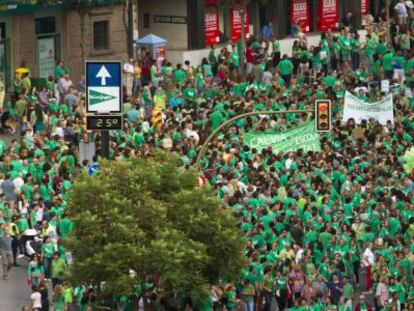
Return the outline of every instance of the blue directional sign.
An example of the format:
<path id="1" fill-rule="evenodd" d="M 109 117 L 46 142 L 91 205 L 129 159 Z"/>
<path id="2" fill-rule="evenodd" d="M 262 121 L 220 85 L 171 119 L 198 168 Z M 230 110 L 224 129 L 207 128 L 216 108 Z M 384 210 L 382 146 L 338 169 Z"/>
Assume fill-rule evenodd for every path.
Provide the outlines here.
<path id="1" fill-rule="evenodd" d="M 89 113 L 121 113 L 121 92 L 122 88 L 121 69 L 121 62 L 108 62 L 86 61 L 86 89 L 87 111 Z"/>
<path id="2" fill-rule="evenodd" d="M 89 176 L 95 176 L 97 173 L 100 167 L 99 163 L 95 162 L 93 163 L 87 168 L 87 172 Z"/>

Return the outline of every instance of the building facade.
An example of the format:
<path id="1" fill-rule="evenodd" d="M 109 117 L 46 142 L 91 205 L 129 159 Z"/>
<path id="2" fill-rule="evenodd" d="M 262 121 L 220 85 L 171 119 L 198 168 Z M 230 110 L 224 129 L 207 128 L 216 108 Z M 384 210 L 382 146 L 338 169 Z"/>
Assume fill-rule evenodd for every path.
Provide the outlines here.
<path id="1" fill-rule="evenodd" d="M 40 78 L 47 78 L 54 75 L 54 69 L 58 60 L 64 60 L 66 66 L 70 67 L 72 79 L 76 81 L 81 78 L 83 71 L 83 60 L 120 60 L 125 61 L 132 52 L 131 47 L 133 32 L 127 6 L 121 2 L 109 5 L 103 5 L 93 9 L 85 16 L 83 40 L 81 35 L 81 22 L 80 15 L 75 11 L 70 11 L 62 5 L 48 6 L 22 5 L 12 1 L 0 4 L 0 74 L 10 87 L 16 68 L 23 65 L 29 68 L 33 77 Z M 81 45 L 83 41 L 83 57 Z"/>
<path id="2" fill-rule="evenodd" d="M 265 24 L 272 21 L 274 34 L 279 38 L 290 36 L 293 22 L 297 21 L 305 32 L 310 33 L 320 32 L 329 29 L 337 29 L 342 19 L 348 11 L 353 12 L 357 28 L 361 23 L 361 16 L 369 12 L 377 12 L 379 7 L 384 0 L 271 0 L 264 1 L 248 0 L 176 0 L 172 1 L 158 0 L 150 1 L 138 1 L 139 36 L 143 36 L 150 33 L 155 34 L 167 40 L 167 58 L 173 61 L 181 61 L 186 58 L 195 59 L 190 55 L 205 55 L 205 49 L 211 44 L 224 44 L 230 41 L 234 41 L 240 38 L 240 19 L 239 8 L 242 1 L 247 2 L 245 33 L 252 35 L 260 35 L 261 30 Z"/>

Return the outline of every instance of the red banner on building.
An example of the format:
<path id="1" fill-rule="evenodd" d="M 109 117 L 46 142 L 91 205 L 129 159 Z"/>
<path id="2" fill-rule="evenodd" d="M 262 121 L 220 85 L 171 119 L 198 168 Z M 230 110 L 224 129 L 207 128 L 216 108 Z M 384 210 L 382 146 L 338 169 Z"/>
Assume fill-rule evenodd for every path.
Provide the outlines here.
<path id="1" fill-rule="evenodd" d="M 297 21 L 303 32 L 309 32 L 310 28 L 310 9 L 309 0 L 292 0 L 291 3 L 291 24 L 292 24 L 296 21 Z"/>
<path id="2" fill-rule="evenodd" d="M 366 15 L 368 13 L 369 1 L 370 0 L 361 0 L 361 13 L 362 15 Z"/>
<path id="3" fill-rule="evenodd" d="M 236 42 L 240 40 L 241 34 L 241 9 L 237 8 L 231 8 L 230 11 L 231 36 L 233 42 Z M 244 26 L 245 38 L 249 38 L 249 34 L 250 14 L 248 6 L 245 11 L 245 24 Z"/>
<path id="4" fill-rule="evenodd" d="M 205 14 L 205 44 L 208 45 L 219 43 L 219 13 L 217 8 L 213 7 L 206 7 Z"/>
<path id="5" fill-rule="evenodd" d="M 319 3 L 320 14 L 319 17 L 319 30 L 322 31 L 326 31 L 330 29 L 332 30 L 338 28 L 339 10 L 338 0 L 320 0 Z"/>

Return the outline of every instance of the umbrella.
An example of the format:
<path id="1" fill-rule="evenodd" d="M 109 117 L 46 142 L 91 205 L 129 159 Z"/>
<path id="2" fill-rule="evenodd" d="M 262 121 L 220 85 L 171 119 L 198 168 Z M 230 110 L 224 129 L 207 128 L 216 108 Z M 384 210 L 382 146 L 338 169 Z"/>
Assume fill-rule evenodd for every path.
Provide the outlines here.
<path id="1" fill-rule="evenodd" d="M 22 74 L 30 72 L 30 70 L 26 68 L 22 67 L 20 67 L 16 69 L 16 73 L 18 74 Z"/>

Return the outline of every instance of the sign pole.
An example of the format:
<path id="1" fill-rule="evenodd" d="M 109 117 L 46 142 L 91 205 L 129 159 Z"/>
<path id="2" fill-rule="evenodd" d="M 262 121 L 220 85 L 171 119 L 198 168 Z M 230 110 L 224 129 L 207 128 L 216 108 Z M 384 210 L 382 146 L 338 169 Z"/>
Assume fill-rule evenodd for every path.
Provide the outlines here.
<path id="1" fill-rule="evenodd" d="M 101 156 L 106 159 L 109 159 L 109 148 L 110 142 L 109 131 L 100 131 L 101 137 Z"/>

